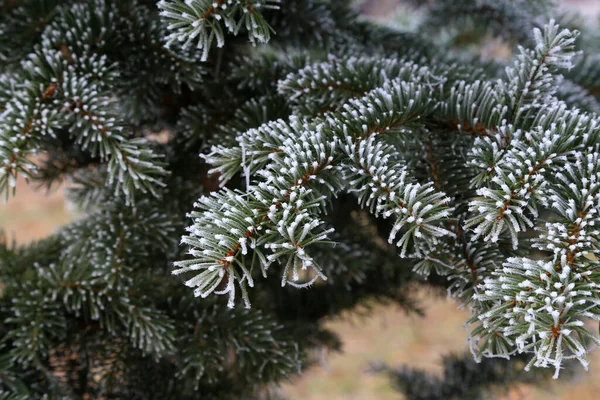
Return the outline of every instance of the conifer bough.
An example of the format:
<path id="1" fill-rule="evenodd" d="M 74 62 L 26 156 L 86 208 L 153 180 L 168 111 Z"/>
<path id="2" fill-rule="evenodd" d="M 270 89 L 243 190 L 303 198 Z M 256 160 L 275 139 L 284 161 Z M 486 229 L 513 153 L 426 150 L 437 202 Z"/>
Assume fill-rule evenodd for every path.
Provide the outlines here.
<path id="1" fill-rule="evenodd" d="M 423 72 L 409 74 L 370 59 L 369 73 L 375 77 L 371 91 L 362 79 L 358 85 L 349 80 L 360 62 L 354 60 L 312 64 L 280 81 L 279 92 L 290 96 L 292 103 L 327 103 L 327 111 L 318 108 L 316 115 L 269 122 L 238 135 L 234 147 L 216 146 L 204 157 L 223 183 L 239 172 L 245 176 L 246 190 L 235 192 L 225 189 L 201 199 L 183 243 L 190 246 L 193 259 L 177 262 L 175 274 L 199 271 L 184 284 L 195 288 L 195 295 L 205 297 L 211 293 L 228 294 L 230 307 L 234 307 L 237 282 L 247 307 L 251 306 L 246 288 L 254 286 L 253 272 L 257 267 L 265 277 L 272 264 L 281 264 L 282 284 L 303 287 L 325 278 L 309 247 L 326 242 L 332 230 L 319 218 L 328 211 L 332 198 L 343 192 L 355 193 L 359 203 L 377 217 L 392 220 L 388 241 L 400 247 L 400 256 L 443 266 L 443 274 L 461 274 L 455 252 L 462 246 L 468 249 L 483 241 L 478 254 L 466 256 L 467 267 L 472 269 L 472 291 L 460 293 L 473 309 L 471 340 L 474 355 L 507 357 L 516 352 L 534 352 L 529 366 L 555 366 L 557 377 L 563 359 L 576 358 L 586 367 L 587 340 L 600 342 L 584 325 L 584 320 L 600 318 L 598 282 L 593 279 L 596 247 L 597 181 L 598 133 L 597 118 L 568 108 L 555 97 L 557 71 L 571 68 L 577 33 L 561 28 L 553 20 L 542 29 L 534 29 L 535 49 L 523 49 L 502 80 L 489 83 L 446 82 L 450 78 Z M 470 196 L 447 196 L 443 190 L 446 183 L 438 176 L 435 155 L 423 155 L 430 164 L 431 180 L 420 184 L 409 168 L 410 154 L 402 154 L 393 143 L 414 140 L 420 135 L 435 136 L 432 126 L 442 124 L 454 127 L 458 132 L 438 132 L 442 135 L 472 135 L 476 138 L 464 149 L 466 161 L 478 174 L 472 179 Z M 484 271 L 475 272 L 477 259 L 507 243 L 519 253 L 521 234 L 536 226 L 539 205 L 558 216 L 559 222 L 538 226 L 542 232 L 532 246 L 553 254 L 547 261 L 497 256 Z"/>
<path id="2" fill-rule="evenodd" d="M 223 47 L 225 39 L 224 25 L 227 32 L 237 35 L 242 27 L 246 29 L 251 43 L 265 43 L 269 41 L 272 28 L 267 23 L 260 12 L 265 9 L 278 9 L 280 0 L 183 0 L 169 1 L 161 0 L 158 4 L 164 21 L 168 23 L 168 29 L 172 31 L 167 37 L 167 46 L 174 41 L 184 42 L 183 46 L 186 47 L 195 41 L 198 49 L 202 49 L 202 60 L 206 62 L 212 43 L 216 39 L 218 47 Z"/>

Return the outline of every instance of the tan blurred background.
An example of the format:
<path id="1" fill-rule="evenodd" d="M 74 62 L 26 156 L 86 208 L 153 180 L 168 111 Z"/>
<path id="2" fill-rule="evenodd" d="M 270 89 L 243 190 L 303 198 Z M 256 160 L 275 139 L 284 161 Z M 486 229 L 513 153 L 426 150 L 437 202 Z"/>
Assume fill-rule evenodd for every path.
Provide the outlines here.
<path id="1" fill-rule="evenodd" d="M 466 340 L 467 334 L 462 325 L 469 314 L 464 310 L 458 310 L 452 301 L 433 297 L 423 292 L 420 296 L 426 311 L 426 317 L 408 316 L 394 306 L 375 306 L 372 316 L 368 318 L 350 314 L 326 321 L 326 327 L 339 334 L 344 346 L 342 354 L 322 354 L 322 363 L 282 387 L 282 393 L 289 399 L 317 400 L 402 399 L 402 395 L 392 389 L 386 376 L 369 374 L 369 363 L 382 361 L 392 366 L 406 364 L 436 373 L 441 373 L 440 357 L 452 351 L 459 352 L 467 351 Z M 23 181 L 18 181 L 17 196 L 9 200 L 8 205 L 0 205 L 0 227 L 9 239 L 21 244 L 44 237 L 78 216 L 64 200 L 62 187 L 49 192 L 35 190 Z M 548 399 L 587 400 L 600 399 L 600 350 L 590 356 L 591 365 L 589 373 L 582 371 L 569 379 L 564 379 L 545 385 L 543 389 L 524 385 L 513 390 L 503 399 Z M 362 5 L 366 11 L 375 16 L 387 16 L 396 9 L 399 0 L 365 0 Z M 564 0 L 563 5 L 566 9 L 582 11 L 588 19 L 600 13 L 600 0 Z"/>

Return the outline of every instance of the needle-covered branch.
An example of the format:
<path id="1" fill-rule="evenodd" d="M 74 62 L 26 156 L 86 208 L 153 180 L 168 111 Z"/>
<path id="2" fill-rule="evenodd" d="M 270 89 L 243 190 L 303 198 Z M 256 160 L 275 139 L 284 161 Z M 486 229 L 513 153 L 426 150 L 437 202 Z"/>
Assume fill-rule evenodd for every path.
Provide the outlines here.
<path id="1" fill-rule="evenodd" d="M 474 296 L 475 301 L 490 305 L 490 309 L 471 320 L 482 323 L 473 332 L 473 345 L 478 354 L 506 356 L 513 352 L 535 352 L 528 366 L 555 367 L 557 377 L 564 359 L 576 358 L 587 368 L 586 351 L 588 340 L 598 344 L 600 340 L 584 325 L 586 320 L 600 320 L 597 263 L 595 256 L 599 251 L 597 238 L 600 233 L 596 227 L 599 223 L 600 176 L 599 155 L 592 148 L 585 152 L 573 154 L 572 159 L 557 176 L 557 180 L 549 185 L 549 204 L 561 217 L 560 221 L 546 224 L 546 233 L 541 235 L 534 245 L 541 250 L 550 252 L 554 255 L 550 261 L 511 258 L 482 285 L 480 293 Z M 504 345 L 498 346 L 499 341 L 503 341 Z M 501 338 L 491 339 L 494 335 Z"/>
<path id="2" fill-rule="evenodd" d="M 215 39 L 219 48 L 224 46 L 226 32 L 237 35 L 242 27 L 247 30 L 251 43 L 265 43 L 269 41 L 272 29 L 261 14 L 262 10 L 278 9 L 280 0 L 191 0 L 184 1 L 180 0 L 162 0 L 157 4 L 161 11 L 161 16 L 168 25 L 168 29 L 172 31 L 166 38 L 168 45 L 176 41 L 182 42 L 184 47 L 189 46 L 192 42 L 196 42 L 197 48 L 202 50 L 202 60 L 206 61 L 210 49 Z"/>
<path id="3" fill-rule="evenodd" d="M 432 247 L 438 237 L 451 234 L 436 224 L 449 215 L 448 198 L 430 185 L 422 185 L 411 181 L 401 167 L 390 167 L 386 163 L 390 157 L 398 157 L 386 146 L 387 156 L 375 142 L 380 135 L 411 134 L 410 126 L 418 126 L 420 118 L 431 112 L 431 103 L 426 97 L 427 87 L 395 80 L 359 99 L 349 101 L 340 112 L 329 114 L 326 119 L 309 124 L 293 118 L 289 122 L 275 121 L 241 134 L 238 138 L 239 147 L 228 149 L 214 148 L 206 158 L 218 166 L 214 170 L 227 179 L 242 170 L 248 187 L 245 194 L 222 190 L 214 197 L 204 197 L 200 201 L 201 212 L 191 213 L 194 223 L 189 229 L 191 235 L 183 238 L 183 242 L 191 246 L 190 254 L 195 258 L 176 263 L 175 274 L 202 269 L 200 274 L 185 283 L 196 288 L 195 295 L 205 297 L 213 292 L 229 294 L 229 306 L 234 307 L 235 291 L 234 281 L 238 281 L 247 307 L 249 303 L 245 287 L 254 285 L 252 270 L 257 262 L 264 276 L 271 263 L 277 262 L 283 266 L 282 285 L 288 283 L 298 287 L 299 270 L 312 269 L 314 273 L 306 283 L 313 283 L 318 277 L 326 278 L 315 260 L 306 253 L 306 247 L 326 240 L 329 229 L 321 228 L 322 222 L 317 216 L 340 190 L 359 193 L 361 204 L 383 217 L 397 216 L 389 241 L 393 241 L 399 229 L 407 229 L 397 244 L 405 257 L 409 245 L 413 245 L 415 254 L 422 254 L 420 241 Z M 246 259 L 247 253 L 252 255 L 249 268 Z M 266 255 L 263 249 L 269 249 L 272 254 Z M 258 180 L 250 184 L 253 175 Z"/>

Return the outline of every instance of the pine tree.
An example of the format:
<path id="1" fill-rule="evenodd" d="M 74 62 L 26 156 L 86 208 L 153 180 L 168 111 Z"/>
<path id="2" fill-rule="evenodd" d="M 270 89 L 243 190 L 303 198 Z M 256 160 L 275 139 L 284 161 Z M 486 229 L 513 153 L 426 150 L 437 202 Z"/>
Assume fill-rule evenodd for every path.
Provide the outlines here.
<path id="1" fill-rule="evenodd" d="M 595 33 L 557 14 L 552 2 L 540 0 L 438 0 L 409 12 L 395 24 L 377 25 L 360 18 L 345 0 L 90 0 L 0 0 L 0 191 L 10 203 L 19 176 L 48 188 L 66 180 L 68 198 L 85 216 L 42 241 L 21 247 L 4 244 L 0 249 L 0 399 L 43 398 L 251 398 L 268 394 L 271 386 L 298 373 L 315 361 L 314 348 L 340 348 L 338 339 L 320 325 L 323 318 L 371 301 L 393 302 L 412 312 L 420 311 L 411 294 L 419 284 L 443 289 L 471 310 L 469 341 L 474 358 L 516 357 L 530 367 L 553 368 L 557 377 L 566 359 L 576 359 L 586 367 L 590 343 L 600 344 L 595 328 L 586 322 L 600 320 L 600 276 L 597 267 L 600 205 L 599 88 Z M 481 58 L 490 36 L 516 48 L 512 62 Z M 528 379 L 506 366 L 511 372 L 489 381 Z M 401 378 L 426 398 L 421 379 L 408 379 Z M 457 361 L 447 361 L 448 369 L 473 370 Z M 438 389 L 453 390 L 453 374 Z"/>

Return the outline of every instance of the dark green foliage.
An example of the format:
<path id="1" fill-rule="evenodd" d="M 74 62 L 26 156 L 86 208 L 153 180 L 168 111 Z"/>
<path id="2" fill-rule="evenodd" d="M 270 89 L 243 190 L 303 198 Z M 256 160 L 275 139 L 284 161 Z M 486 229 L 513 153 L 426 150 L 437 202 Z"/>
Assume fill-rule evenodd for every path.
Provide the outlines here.
<path id="1" fill-rule="evenodd" d="M 594 48 L 594 31 L 576 45 L 577 33 L 546 22 L 553 9 L 547 1 L 435 1 L 420 10 L 404 9 L 414 28 L 377 25 L 360 17 L 349 2 L 332 0 L 247 1 L 235 0 L 118 0 L 69 1 L 0 0 L 0 191 L 9 201 L 19 175 L 47 188 L 66 182 L 68 199 L 83 212 L 82 217 L 43 241 L 20 247 L 0 245 L 0 399 L 43 398 L 228 399 L 267 397 L 275 385 L 312 365 L 315 348 L 341 349 L 338 337 L 320 327 L 323 319 L 374 302 L 394 303 L 409 312 L 422 312 L 412 295 L 418 285 L 446 289 L 474 311 L 471 346 L 476 357 L 535 352 L 531 365 L 560 368 L 563 354 L 584 361 L 588 333 L 579 321 L 600 318 L 586 302 L 597 304 L 595 262 L 582 256 L 599 251 L 595 228 L 597 185 L 598 119 L 598 93 L 595 52 L 575 52 Z M 396 374 L 404 392 L 421 396 L 479 396 L 486 384 L 536 379 L 516 372 L 519 365 L 486 360 L 477 368 L 462 358 L 446 360 L 447 373 L 443 381 L 409 369 Z M 553 302 L 565 315 L 553 326 L 554 308 L 545 308 L 546 286 L 559 284 L 569 293 L 571 280 L 578 284 L 572 303 Z M 481 50 L 491 36 L 500 36 L 514 51 L 516 61 L 481 60 Z M 527 273 L 546 271 L 529 305 L 523 302 Z M 535 225 L 544 234 L 534 240 L 527 231 L 540 214 L 549 221 Z M 535 250 L 546 262 L 513 258 L 529 256 Z M 474 371 L 483 372 L 484 381 L 473 381 Z M 543 315 L 532 321 L 523 309 Z"/>
<path id="2" fill-rule="evenodd" d="M 503 359 L 487 359 L 478 364 L 467 354 L 463 355 L 453 354 L 443 358 L 443 377 L 436 377 L 422 370 L 407 367 L 391 368 L 384 365 L 373 366 L 374 372 L 388 374 L 395 388 L 409 399 L 420 400 L 456 399 L 475 400 L 489 398 L 490 391 L 500 394 L 506 393 L 511 386 L 520 383 L 538 383 L 545 378 L 549 378 L 548 373 L 526 374 L 521 373 L 525 361 L 517 357 L 511 361 Z"/>

